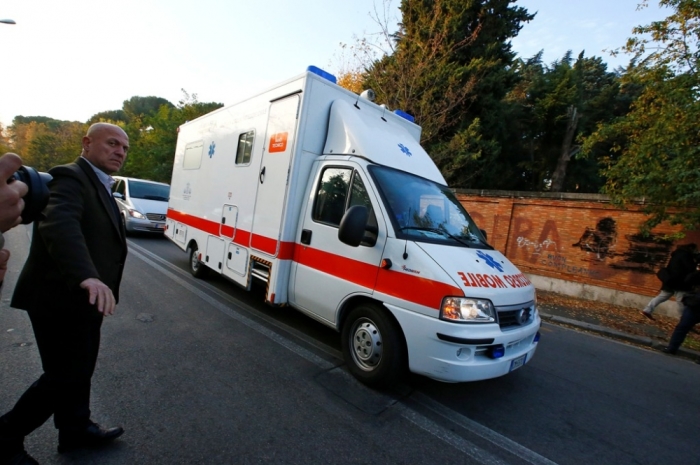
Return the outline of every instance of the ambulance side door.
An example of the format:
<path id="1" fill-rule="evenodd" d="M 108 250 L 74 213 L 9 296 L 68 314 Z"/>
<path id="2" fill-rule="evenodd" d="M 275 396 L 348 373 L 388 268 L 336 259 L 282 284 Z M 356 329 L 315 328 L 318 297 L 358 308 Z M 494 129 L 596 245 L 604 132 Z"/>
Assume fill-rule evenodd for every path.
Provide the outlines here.
<path id="1" fill-rule="evenodd" d="M 338 308 L 343 299 L 352 294 L 372 294 L 386 241 L 386 227 L 379 211 L 377 195 L 367 189 L 370 185 L 365 174 L 351 164 L 345 165 L 334 162 L 326 162 L 320 166 L 311 195 L 310 203 L 304 211 L 301 230 L 295 250 L 293 281 L 290 296 L 294 305 L 335 325 Z M 341 242 L 338 238 L 338 228 L 345 211 L 353 205 L 365 205 L 369 210 L 368 230 L 362 244 L 357 247 L 352 247 Z"/>

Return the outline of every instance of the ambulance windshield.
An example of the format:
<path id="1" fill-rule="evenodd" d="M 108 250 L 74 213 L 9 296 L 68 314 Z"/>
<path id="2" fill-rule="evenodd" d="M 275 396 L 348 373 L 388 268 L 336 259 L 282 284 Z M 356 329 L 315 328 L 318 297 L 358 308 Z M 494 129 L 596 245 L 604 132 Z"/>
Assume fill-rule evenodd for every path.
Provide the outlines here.
<path id="1" fill-rule="evenodd" d="M 429 180 L 404 172 L 381 166 L 370 166 L 370 172 L 379 190 L 390 216 L 397 238 L 412 240 L 421 242 L 442 243 L 452 245 L 491 249 L 484 236 L 449 188 Z"/>

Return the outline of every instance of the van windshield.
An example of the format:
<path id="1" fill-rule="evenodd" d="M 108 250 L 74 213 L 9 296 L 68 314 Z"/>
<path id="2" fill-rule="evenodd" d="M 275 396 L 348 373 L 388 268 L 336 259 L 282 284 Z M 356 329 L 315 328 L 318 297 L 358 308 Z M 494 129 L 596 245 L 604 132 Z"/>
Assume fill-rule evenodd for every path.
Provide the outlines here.
<path id="1" fill-rule="evenodd" d="M 370 173 L 377 185 L 392 222 L 397 238 L 421 242 L 442 243 L 449 245 L 491 249 L 480 230 L 449 188 L 421 177 L 387 167 L 374 165 L 369 167 Z"/>
<path id="2" fill-rule="evenodd" d="M 164 201 L 168 201 L 169 197 L 170 187 L 169 185 L 143 182 L 131 180 L 129 183 L 129 193 L 132 198 L 137 198 Z"/>

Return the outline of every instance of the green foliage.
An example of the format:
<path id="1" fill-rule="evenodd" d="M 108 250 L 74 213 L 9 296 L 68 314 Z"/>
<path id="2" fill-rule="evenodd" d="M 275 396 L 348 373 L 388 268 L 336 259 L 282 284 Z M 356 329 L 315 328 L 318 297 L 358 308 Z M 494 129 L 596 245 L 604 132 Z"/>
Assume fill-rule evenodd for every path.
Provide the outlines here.
<path id="1" fill-rule="evenodd" d="M 80 154 L 82 137 L 85 133 L 87 126 L 78 122 L 61 121 L 46 117 L 26 117 L 18 116 L 13 119 L 13 124 L 8 128 L 13 145 L 12 150 L 23 158 L 23 163 L 41 171 L 48 171 L 51 167 L 73 161 Z"/>
<path id="2" fill-rule="evenodd" d="M 132 111 L 125 108 L 125 112 L 131 116 L 125 129 L 130 139 L 130 151 L 125 165 L 122 169 L 122 175 L 170 183 L 179 125 L 203 115 L 223 106 L 221 103 L 203 103 L 198 101 L 196 94 L 189 95 L 183 90 L 184 97 L 176 107 L 169 103 L 160 106 L 156 111 L 149 114 L 134 115 Z"/>
<path id="3" fill-rule="evenodd" d="M 59 164 L 68 163 L 76 159 L 81 152 L 82 140 L 90 124 L 103 121 L 117 124 L 125 129 L 130 139 L 130 148 L 126 163 L 119 174 L 164 182 L 170 182 L 177 137 L 178 127 L 185 122 L 196 118 L 222 106 L 220 103 L 198 103 L 196 94 L 190 95 L 183 91 L 184 96 L 177 106 L 160 97 L 134 97 L 124 102 L 124 108 L 120 110 L 104 111 L 92 116 L 86 124 L 56 120 L 52 118 L 40 116 L 26 117 L 17 115 L 8 129 L 9 137 L 5 138 L 0 125 L 0 147 L 4 152 L 11 150 L 22 156 L 24 163 L 42 171 L 46 171 Z"/>
<path id="4" fill-rule="evenodd" d="M 619 75 L 607 71 L 607 65 L 598 57 L 585 57 L 582 51 L 574 61 L 570 52 L 548 66 L 541 62 L 541 52 L 527 61 L 516 61 L 516 70 L 521 79 L 507 97 L 507 101 L 512 105 L 512 132 L 519 138 L 510 142 L 511 152 L 508 159 L 520 169 L 521 177 L 513 187 L 520 190 L 549 190 L 559 176 L 559 186 L 553 190 L 573 192 L 598 192 L 604 182 L 598 173 L 600 168 L 598 158 L 578 156 L 580 147 L 575 141 L 590 134 L 599 122 L 605 122 L 627 111 L 629 103 L 621 94 Z"/>
<path id="5" fill-rule="evenodd" d="M 394 52 L 374 61 L 366 71 L 365 86 L 371 88 L 377 93 L 378 101 L 412 114 L 423 128 L 422 143 L 433 156 L 444 175 L 454 186 L 469 187 L 478 185 L 489 177 L 497 177 L 497 162 L 502 150 L 502 135 L 508 131 L 502 124 L 504 108 L 501 100 L 517 80 L 511 67 L 514 56 L 509 41 L 520 30 L 522 22 L 533 19 L 524 8 L 510 6 L 510 0 L 403 0 L 401 4 L 402 22 L 396 35 Z"/>
<path id="6" fill-rule="evenodd" d="M 109 122 L 116 123 L 118 122 L 125 123 L 129 120 L 125 111 L 120 109 L 121 110 L 112 110 L 100 112 L 92 116 L 87 122 L 88 126 L 89 125 L 99 122 Z"/>
<path id="7" fill-rule="evenodd" d="M 173 104 L 164 98 L 151 96 L 146 97 L 134 96 L 129 99 L 124 101 L 122 109 L 124 114 L 126 114 L 128 120 L 130 120 L 139 117 L 156 114 L 163 105 L 173 108 Z"/>
<path id="8" fill-rule="evenodd" d="M 663 221 L 683 225 L 685 229 L 696 229 L 700 223 L 700 214 L 697 207 L 700 203 L 700 169 L 697 162 L 700 138 L 697 128 L 700 121 L 700 77 L 698 73 L 700 32 L 700 2 L 688 0 L 661 0 L 660 5 L 671 8 L 674 12 L 664 20 L 634 29 L 636 36 L 628 40 L 625 51 L 634 55 L 636 59 L 622 78 L 623 85 L 639 89 L 639 95 L 632 104 L 630 112 L 607 124 L 601 124 L 593 134 L 584 141 L 584 150 L 590 154 L 602 145 L 611 147 L 604 173 L 607 178 L 604 190 L 617 205 L 625 206 L 641 201 L 649 217 L 643 228 L 644 233 Z"/>
<path id="9" fill-rule="evenodd" d="M 516 60 L 509 42 L 533 16 L 510 0 L 402 0 L 401 5 L 402 21 L 391 52 L 373 61 L 364 74 L 362 86 L 376 90 L 378 101 L 413 114 L 423 130 L 422 143 L 433 158 L 450 185 L 466 188 L 476 188 L 597 192 L 603 184 L 597 157 L 578 157 L 577 138 L 590 134 L 598 122 L 607 121 L 628 109 L 620 93 L 619 74 L 608 72 L 601 58 L 580 56 L 574 60 L 570 52 L 550 66 L 541 63 L 541 53 L 529 60 Z M 367 41 L 360 43 L 355 50 L 367 50 Z"/>
<path id="10" fill-rule="evenodd" d="M 5 129 L 1 123 L 0 125 L 0 155 L 12 150 L 10 146 L 9 141 L 6 135 Z"/>

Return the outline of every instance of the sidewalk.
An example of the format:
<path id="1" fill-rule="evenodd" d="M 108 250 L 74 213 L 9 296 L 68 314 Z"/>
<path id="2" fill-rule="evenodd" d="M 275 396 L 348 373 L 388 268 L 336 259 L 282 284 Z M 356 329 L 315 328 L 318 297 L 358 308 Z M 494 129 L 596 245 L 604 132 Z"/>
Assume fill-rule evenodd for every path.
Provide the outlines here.
<path id="1" fill-rule="evenodd" d="M 674 318 L 654 314 L 654 320 L 649 320 L 640 314 L 640 309 L 613 305 L 599 302 L 576 298 L 555 293 L 537 290 L 537 294 L 539 311 L 543 321 L 561 325 L 573 327 L 630 343 L 659 350 L 665 347 L 678 320 Z M 697 326 L 689 333 L 683 345 L 679 350 L 677 356 L 696 360 L 700 359 L 700 325 Z"/>

